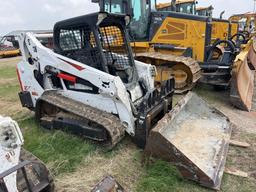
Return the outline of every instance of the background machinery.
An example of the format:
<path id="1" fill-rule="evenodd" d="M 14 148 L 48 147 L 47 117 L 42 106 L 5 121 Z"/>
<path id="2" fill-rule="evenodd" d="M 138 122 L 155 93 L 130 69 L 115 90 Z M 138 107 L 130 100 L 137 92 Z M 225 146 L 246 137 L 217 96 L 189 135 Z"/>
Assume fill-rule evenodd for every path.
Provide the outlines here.
<path id="1" fill-rule="evenodd" d="M 147 63 L 154 64 L 156 67 L 158 72 L 155 79 L 156 83 L 160 85 L 162 81 L 166 80 L 172 75 L 175 79 L 175 93 L 183 93 L 192 89 L 200 77 L 201 75 L 200 67 L 196 60 L 190 55 L 195 54 L 188 45 L 183 47 L 178 45 L 171 44 L 167 38 L 169 30 L 172 26 L 165 30 L 167 36 L 165 37 L 160 37 L 161 41 L 158 38 L 157 32 L 164 18 L 158 17 L 159 21 L 153 26 L 153 22 L 154 17 L 153 15 L 155 8 L 155 1 L 149 2 L 145 0 L 141 1 L 114 1 L 102 0 L 104 1 L 93 0 L 93 2 L 99 3 L 102 11 L 117 13 L 127 13 L 133 16 L 129 28 L 129 32 L 131 41 L 131 45 L 133 48 L 137 59 Z M 184 29 L 183 26 L 179 26 L 176 33 L 183 33 Z M 204 30 L 204 26 L 200 26 L 200 30 Z M 187 14 L 181 14 L 189 17 L 191 16 Z M 201 53 L 198 57 L 203 57 Z M 204 44 L 203 39 L 200 43 Z M 160 42 L 164 40 L 165 43 Z"/>
<path id="2" fill-rule="evenodd" d="M 239 32 L 243 34 L 248 38 L 250 37 L 251 33 L 255 33 L 256 19 L 256 14 L 254 13 L 250 13 L 249 11 L 249 13 L 233 15 L 228 19 L 232 22 L 236 22 L 238 24 Z"/>
<path id="3" fill-rule="evenodd" d="M 214 9 L 212 5 L 211 5 L 207 7 L 197 7 L 196 10 L 196 14 L 200 16 L 206 16 L 213 17 L 213 9 Z"/>
<path id="4" fill-rule="evenodd" d="M 132 46 L 135 53 L 135 58 L 141 61 L 155 65 L 159 74 L 155 79 L 157 84 L 171 75 L 175 77 L 175 85 L 176 93 L 181 93 L 191 89 L 200 78 L 200 82 L 212 85 L 217 88 L 225 89 L 229 87 L 231 83 L 231 73 L 234 60 L 241 50 L 241 45 L 248 42 L 235 37 L 241 37 L 241 34 L 234 34 L 230 41 L 228 36 L 228 31 L 235 31 L 230 29 L 230 22 L 225 20 L 213 19 L 210 17 L 206 17 L 180 13 L 171 11 L 156 11 L 155 7 L 157 2 L 153 0 L 151 1 L 142 0 L 138 1 L 132 1 L 128 0 L 124 1 L 92 0 L 100 4 L 100 11 L 105 11 L 117 13 L 124 11 L 133 17 L 129 26 L 129 32 Z M 217 30 L 224 23 L 226 27 L 221 28 L 224 30 Z M 243 101 L 243 97 L 236 95 Z M 201 80 L 201 68 L 203 72 Z M 220 33 L 222 38 L 217 37 Z"/>
<path id="5" fill-rule="evenodd" d="M 17 40 L 15 36 L 3 36 L 0 40 L 0 58 L 3 57 L 9 57 L 16 56 L 20 55 L 19 45 Z"/>
<path id="6" fill-rule="evenodd" d="M 196 15 L 196 7 L 197 1 L 195 0 L 180 0 L 172 1 L 170 0 L 170 2 L 164 3 L 159 3 L 156 5 L 156 9 L 159 11 L 175 11 L 181 13 Z"/>
<path id="7" fill-rule="evenodd" d="M 0 116 L 0 192 L 28 192 L 52 192 L 54 188 L 53 181 L 47 169 L 43 163 L 30 153 L 22 148 L 23 142 L 24 142 L 23 137 L 21 131 L 19 127 L 15 121 L 8 117 L 4 117 Z"/>
<path id="8" fill-rule="evenodd" d="M 213 6 L 203 7 L 197 7 L 198 2 L 195 0 L 183 0 L 179 1 L 172 0 L 168 3 L 158 3 L 156 7 L 157 11 L 171 11 L 188 14 L 196 15 L 200 16 L 211 17 L 212 19 L 212 36 L 211 38 L 213 43 L 218 39 L 224 39 L 228 40 L 229 39 L 238 32 L 238 26 L 234 23 L 230 22 L 227 20 L 215 18 L 213 16 Z"/>
<path id="9" fill-rule="evenodd" d="M 45 47 L 30 33 L 21 33 L 19 41 L 22 54 L 22 60 L 17 67 L 22 90 L 19 95 L 23 106 L 35 111 L 35 116 L 42 126 L 50 129 L 54 128 L 63 129 L 72 133 L 95 140 L 111 149 L 123 138 L 126 132 L 140 148 L 146 148 L 149 154 L 160 158 L 171 157 L 166 159 L 178 167 L 183 176 L 198 182 L 206 187 L 219 188 L 224 166 L 231 130 L 230 122 L 223 114 L 208 105 L 199 97 L 191 93 L 184 97 L 176 107 L 172 110 L 172 97 L 174 90 L 174 79 L 170 77 L 161 83 L 161 86 L 155 86 L 154 81 L 156 70 L 154 66 L 140 62 L 134 59 L 127 31 L 127 25 L 129 25 L 130 17 L 125 15 L 105 13 L 94 13 L 89 15 L 81 16 L 56 23 L 54 29 L 54 51 Z M 167 154 L 158 155 L 152 146 L 166 141 L 172 147 L 171 151 L 166 148 Z M 186 149 L 184 141 L 190 142 L 189 146 L 195 150 Z M 153 139 L 155 133 L 163 138 Z M 198 157 L 205 157 L 204 161 L 198 162 Z M 177 163 L 179 157 L 187 160 Z M 194 137 L 183 133 L 191 133 Z M 203 130 L 205 135 L 200 135 Z M 196 107 L 196 112 L 192 107 Z"/>

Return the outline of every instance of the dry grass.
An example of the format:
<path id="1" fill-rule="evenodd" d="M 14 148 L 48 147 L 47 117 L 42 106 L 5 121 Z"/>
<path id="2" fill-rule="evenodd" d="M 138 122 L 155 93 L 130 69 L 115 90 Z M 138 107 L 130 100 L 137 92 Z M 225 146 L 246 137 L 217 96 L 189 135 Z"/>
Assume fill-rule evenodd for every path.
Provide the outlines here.
<path id="1" fill-rule="evenodd" d="M 97 151 L 92 155 L 86 157 L 82 162 L 79 168 L 75 172 L 63 175 L 56 177 L 57 191 L 68 191 L 72 192 L 81 191 L 90 191 L 96 183 L 100 181 L 103 177 L 109 174 L 115 177 L 122 186 L 128 191 L 133 191 L 136 186 L 136 182 L 140 176 L 143 172 L 143 167 L 141 166 L 140 155 L 141 154 L 135 146 L 127 139 L 121 143 L 117 150 L 109 154 Z"/>

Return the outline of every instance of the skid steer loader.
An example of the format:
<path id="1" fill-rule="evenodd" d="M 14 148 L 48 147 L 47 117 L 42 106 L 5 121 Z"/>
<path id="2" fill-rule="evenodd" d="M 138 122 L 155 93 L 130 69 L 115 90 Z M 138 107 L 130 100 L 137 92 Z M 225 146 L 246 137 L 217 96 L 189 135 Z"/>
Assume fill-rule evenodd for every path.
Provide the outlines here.
<path id="1" fill-rule="evenodd" d="M 231 129 L 229 120 L 223 114 L 208 106 L 198 97 L 190 94 L 184 98 L 183 112 L 179 114 L 179 109 L 172 109 L 172 97 L 174 90 L 174 79 L 171 77 L 162 83 L 160 88 L 154 85 L 154 79 L 156 71 L 154 66 L 134 60 L 126 29 L 130 20 L 129 16 L 106 13 L 94 13 L 89 15 L 81 16 L 56 23 L 54 29 L 54 51 L 42 46 L 38 40 L 30 33 L 22 34 L 19 41 L 23 57 L 17 68 L 22 90 L 19 94 L 22 105 L 34 111 L 37 119 L 43 127 L 51 129 L 63 129 L 70 132 L 100 142 L 111 150 L 124 136 L 125 132 L 132 137 L 133 141 L 140 147 L 145 148 L 146 145 L 152 146 L 157 142 L 166 142 L 172 145 L 172 140 L 152 140 L 148 139 L 152 131 L 157 132 L 154 128 L 159 126 L 162 122 L 168 120 L 170 127 L 162 127 L 167 133 L 158 132 L 164 138 L 168 138 L 171 131 L 174 138 L 181 138 L 189 142 L 199 129 L 205 130 L 203 137 L 209 151 L 202 150 L 191 142 L 189 146 L 199 150 L 192 151 L 184 155 L 183 149 L 177 144 L 167 154 L 178 158 L 182 157 L 188 160 L 189 164 L 183 163 L 185 170 L 194 175 L 187 177 L 211 188 L 219 188 L 219 180 L 222 176 Z M 173 133 L 172 131 L 179 130 L 179 126 L 172 127 L 170 116 L 175 113 L 181 122 L 191 124 L 194 128 L 190 130 L 191 136 L 184 135 L 180 132 Z M 205 152 L 207 156 L 209 165 L 212 171 L 219 174 L 208 174 L 205 168 L 195 169 L 199 166 L 193 157 L 199 155 L 203 156 Z M 187 106 L 188 101 L 198 106 L 197 111 L 198 116 L 192 115 L 194 111 Z M 201 127 L 202 122 L 212 123 L 210 127 Z M 183 152 L 178 154 L 176 150 Z M 119 51 L 121 46 L 123 52 Z M 201 107 L 204 109 L 201 114 Z M 187 118 L 191 113 L 191 118 Z M 204 181 L 207 177 L 208 182 Z"/>
<path id="2" fill-rule="evenodd" d="M 0 192 L 53 192 L 54 188 L 53 180 L 44 164 L 40 160 L 30 153 L 22 148 L 24 142 L 22 134 L 20 129 L 17 123 L 8 117 L 4 117 L 0 116 Z"/>

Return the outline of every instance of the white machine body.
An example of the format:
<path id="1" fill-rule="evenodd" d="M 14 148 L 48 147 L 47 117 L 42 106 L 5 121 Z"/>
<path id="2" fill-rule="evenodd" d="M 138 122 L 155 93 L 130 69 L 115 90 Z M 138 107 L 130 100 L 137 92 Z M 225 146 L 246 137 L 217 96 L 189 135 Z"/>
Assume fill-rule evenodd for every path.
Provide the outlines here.
<path id="1" fill-rule="evenodd" d="M 33 106 L 34 108 L 38 99 L 45 91 L 59 89 L 54 86 L 49 77 L 49 73 L 47 73 L 47 67 L 59 74 L 63 72 L 71 75 L 67 78 L 79 78 L 90 82 L 91 84 L 99 89 L 99 94 L 92 94 L 85 92 L 73 91 L 67 89 L 62 78 L 61 81 L 63 91 L 63 95 L 75 100 L 99 109 L 119 116 L 120 120 L 126 128 L 127 133 L 131 135 L 135 135 L 135 124 L 134 126 L 135 119 L 132 110 L 131 103 L 141 102 L 143 95 L 139 81 L 136 86 L 133 86 L 128 89 L 119 76 L 114 76 L 104 72 L 85 64 L 63 56 L 54 52 L 54 51 L 43 46 L 32 33 L 24 33 L 19 36 L 19 42 L 22 55 L 22 61 L 17 66 L 17 71 L 22 91 L 30 92 L 32 98 Z M 138 79 L 143 79 L 144 82 L 148 90 L 154 90 L 154 78 L 156 74 L 156 70 L 154 66 L 137 61 L 135 61 L 135 65 L 138 75 Z M 43 88 L 39 83 L 34 74 L 34 71 L 39 71 L 43 77 Z M 73 87 L 82 90 L 90 89 L 90 87 L 74 82 Z"/>
<path id="2" fill-rule="evenodd" d="M 18 165 L 20 156 L 21 146 L 23 145 L 24 141 L 21 131 L 17 123 L 14 121 L 9 117 L 4 117 L 0 116 L 0 169 L 0 174 L 8 170 L 17 165 Z M 4 181 L 9 192 L 16 192 L 18 191 L 16 185 L 16 178 L 17 172 L 15 171 L 9 175 L 4 178 Z"/>

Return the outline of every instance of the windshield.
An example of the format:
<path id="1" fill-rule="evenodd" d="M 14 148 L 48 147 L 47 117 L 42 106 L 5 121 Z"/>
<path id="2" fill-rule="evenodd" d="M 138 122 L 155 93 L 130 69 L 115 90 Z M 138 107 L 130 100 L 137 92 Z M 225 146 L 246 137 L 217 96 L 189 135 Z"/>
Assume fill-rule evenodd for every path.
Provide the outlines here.
<path id="1" fill-rule="evenodd" d="M 176 5 L 177 9 L 177 12 L 185 13 L 187 14 L 191 14 L 195 15 L 195 4 L 193 3 L 184 3 Z"/>
<path id="2" fill-rule="evenodd" d="M 14 45 L 14 41 L 15 41 L 14 37 L 9 37 L 5 36 L 0 39 L 0 44 L 1 46 L 10 47 L 16 47 Z"/>
<path id="3" fill-rule="evenodd" d="M 132 16 L 130 24 L 130 33 L 133 39 L 138 40 L 143 40 L 147 38 L 148 27 L 149 21 L 149 15 L 150 9 L 155 11 L 155 5 L 156 1 L 154 0 L 150 0 L 151 7 L 149 7 L 149 1 L 143 0 L 129 0 L 131 1 L 123 0 L 124 1 L 118 0 L 105 0 L 104 3 L 104 11 L 112 13 L 119 13 L 128 14 Z"/>
<path id="4" fill-rule="evenodd" d="M 104 11 L 111 13 L 121 13 L 125 14 L 129 13 L 128 10 L 128 6 L 127 1 L 113 0 L 105 0 L 104 3 Z"/>
<path id="5" fill-rule="evenodd" d="M 141 39 L 146 39 L 149 20 L 149 4 L 147 4 L 145 0 L 132 0 L 133 16 L 133 17 L 131 21 L 130 26 L 131 33 L 134 39 L 138 39 L 143 40 Z"/>

